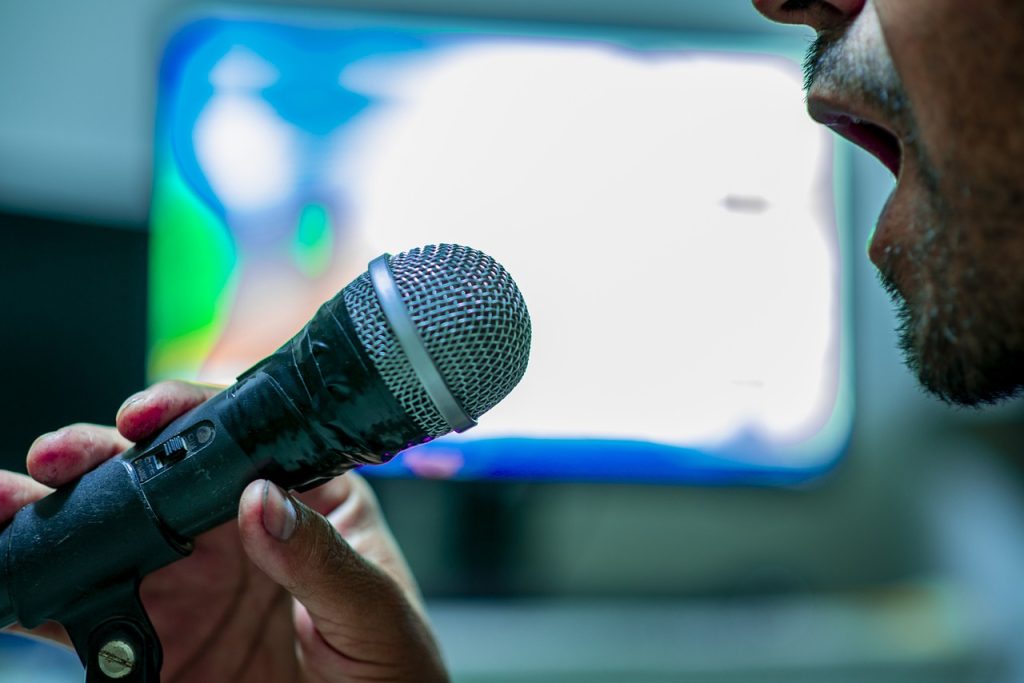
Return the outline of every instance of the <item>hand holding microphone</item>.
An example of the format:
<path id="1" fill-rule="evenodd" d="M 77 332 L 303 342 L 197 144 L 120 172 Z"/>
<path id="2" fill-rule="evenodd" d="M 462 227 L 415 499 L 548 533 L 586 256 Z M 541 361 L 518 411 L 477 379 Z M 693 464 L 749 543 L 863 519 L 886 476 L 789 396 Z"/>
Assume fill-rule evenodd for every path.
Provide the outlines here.
<path id="1" fill-rule="evenodd" d="M 118 416 L 119 432 L 83 424 L 38 440 L 29 456 L 30 473 L 59 491 L 22 510 L 0 538 L 5 560 L 0 612 L 31 626 L 53 617 L 68 625 L 78 651 L 105 647 L 116 636 L 131 641 L 135 624 L 145 636 L 146 610 L 167 648 L 165 672 L 183 680 L 433 680 L 445 677 L 411 577 L 363 481 L 349 476 L 293 498 L 265 478 L 289 488 L 306 486 L 360 464 L 382 462 L 401 449 L 467 425 L 508 393 L 525 370 L 529 344 L 529 318 L 516 286 L 500 266 L 475 250 L 442 244 L 379 261 L 325 305 L 296 337 L 210 400 L 208 390 L 178 383 L 159 385 L 124 406 Z M 45 492 L 41 485 L 5 472 L 0 480 L 0 517 Z M 142 586 L 143 610 L 123 609 L 125 588 L 186 552 L 197 535 L 194 554 L 153 574 Z M 93 628 L 86 616 L 106 610 L 128 629 Z M 128 439 L 144 441 L 111 461 L 101 462 L 128 446 Z M 238 528 L 218 525 L 238 513 Z"/>
<path id="2" fill-rule="evenodd" d="M 163 644 L 162 681 L 292 683 L 309 671 L 308 680 L 332 683 L 366 680 L 446 681 L 443 664 L 426 620 L 416 584 L 366 482 L 353 472 L 291 499 L 299 510 L 291 538 L 282 542 L 262 525 L 280 525 L 281 508 L 274 494 L 264 496 L 266 480 L 254 481 L 243 493 L 236 522 L 227 522 L 197 537 L 193 554 L 148 575 L 141 584 L 141 600 Z M 137 395 L 117 414 L 119 430 L 95 425 L 74 425 L 39 438 L 29 451 L 27 463 L 35 479 L 0 471 L 0 521 L 8 521 L 17 507 L 49 492 L 46 486 L 64 486 L 131 444 L 125 436 L 143 441 L 180 414 L 204 402 L 216 389 L 177 382 L 163 382 Z M 32 634 L 72 646 L 62 626 L 46 622 Z M 62 570 L 73 575 L 75 567 L 64 563 Z"/>

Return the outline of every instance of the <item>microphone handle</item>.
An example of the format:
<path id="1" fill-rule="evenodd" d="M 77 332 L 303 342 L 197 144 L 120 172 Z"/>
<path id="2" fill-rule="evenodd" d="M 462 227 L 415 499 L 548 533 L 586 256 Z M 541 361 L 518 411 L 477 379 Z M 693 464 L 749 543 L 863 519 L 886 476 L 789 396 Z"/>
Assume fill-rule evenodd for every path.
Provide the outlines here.
<path id="1" fill-rule="evenodd" d="M 146 443 L 138 444 L 78 479 L 19 511 L 0 535 L 0 626 L 17 622 L 30 629 L 48 619 L 65 620 L 70 612 L 86 610 L 90 594 L 110 585 L 137 579 L 192 552 L 192 538 L 236 516 L 241 491 L 256 478 L 267 478 L 287 489 L 305 489 L 362 464 L 379 464 L 406 447 L 423 440 L 423 436 L 387 388 L 359 342 L 343 304 L 340 295 L 323 306 L 306 327 L 280 349 L 242 375 L 236 383 L 179 418 Z"/>

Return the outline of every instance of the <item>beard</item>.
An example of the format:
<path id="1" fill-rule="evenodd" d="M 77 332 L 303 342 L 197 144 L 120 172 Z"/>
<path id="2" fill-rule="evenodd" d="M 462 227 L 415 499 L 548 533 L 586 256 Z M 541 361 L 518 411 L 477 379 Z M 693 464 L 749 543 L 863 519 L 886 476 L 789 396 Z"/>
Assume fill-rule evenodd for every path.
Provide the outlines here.
<path id="1" fill-rule="evenodd" d="M 905 363 L 926 390 L 949 404 L 976 407 L 1016 397 L 1024 393 L 1024 282 L 1010 244 L 998 239 L 985 239 L 1003 231 L 994 229 L 982 216 L 963 221 L 951 221 L 925 233 L 935 237 L 911 248 L 907 259 L 894 258 L 879 265 L 878 278 L 893 302 L 898 323 L 897 332 Z"/>

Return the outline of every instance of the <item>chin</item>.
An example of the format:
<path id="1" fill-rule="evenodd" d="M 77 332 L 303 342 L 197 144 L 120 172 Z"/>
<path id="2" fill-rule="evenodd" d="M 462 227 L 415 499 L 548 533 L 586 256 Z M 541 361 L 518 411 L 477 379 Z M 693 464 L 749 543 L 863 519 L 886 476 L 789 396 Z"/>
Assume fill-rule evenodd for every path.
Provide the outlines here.
<path id="1" fill-rule="evenodd" d="M 912 307 L 897 293 L 892 292 L 900 323 L 898 331 L 906 365 L 916 376 L 924 389 L 948 404 L 967 407 L 979 407 L 997 403 L 1024 395 L 1024 349 L 1016 348 L 1006 342 L 1008 336 L 995 324 L 973 329 L 966 325 L 924 314 Z"/>

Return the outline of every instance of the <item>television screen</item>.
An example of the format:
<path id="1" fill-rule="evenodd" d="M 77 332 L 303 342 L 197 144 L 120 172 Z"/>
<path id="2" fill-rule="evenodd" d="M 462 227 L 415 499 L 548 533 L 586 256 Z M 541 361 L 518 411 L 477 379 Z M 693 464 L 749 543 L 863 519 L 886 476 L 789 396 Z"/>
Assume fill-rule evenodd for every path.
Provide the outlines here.
<path id="1" fill-rule="evenodd" d="M 534 332 L 530 364 L 523 382 L 473 429 L 406 452 L 371 473 L 383 476 L 730 483 L 788 483 L 821 473 L 839 457 L 849 435 L 852 405 L 843 245 L 836 220 L 843 179 L 830 136 L 804 114 L 798 44 L 649 31 L 382 17 L 327 10 L 305 14 L 209 15 L 184 23 L 166 44 L 159 83 L 152 212 L 149 374 L 153 380 L 174 377 L 226 383 L 276 348 L 377 255 L 440 242 L 467 244 L 496 257 L 516 279 L 530 308 Z"/>

